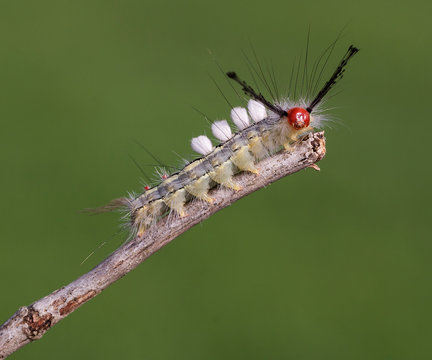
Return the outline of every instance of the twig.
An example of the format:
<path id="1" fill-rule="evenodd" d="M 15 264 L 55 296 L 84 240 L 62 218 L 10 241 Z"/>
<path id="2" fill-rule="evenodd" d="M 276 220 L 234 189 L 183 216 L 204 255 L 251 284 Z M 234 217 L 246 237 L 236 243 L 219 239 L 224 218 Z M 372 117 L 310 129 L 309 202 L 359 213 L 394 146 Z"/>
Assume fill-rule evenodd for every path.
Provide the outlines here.
<path id="1" fill-rule="evenodd" d="M 239 199 L 281 178 L 308 167 L 319 169 L 313 165 L 325 156 L 325 143 L 324 132 L 310 134 L 293 146 L 292 151 L 279 153 L 258 163 L 259 175 L 248 173 L 241 173 L 235 177 L 235 181 L 243 188 L 237 192 L 224 188 L 216 188 L 209 193 L 215 200 L 213 204 L 196 201 L 189 203 L 186 208 L 188 216 L 171 218 L 168 224 L 166 218 L 161 220 L 153 230 L 126 243 L 93 269 L 76 280 L 28 306 L 21 307 L 15 314 L 0 327 L 0 360 L 6 357 L 21 347 L 33 341 L 41 338 L 51 327 L 74 311 L 83 304 L 94 297 L 111 284 L 132 270 L 147 258 L 181 234 L 200 222 Z"/>

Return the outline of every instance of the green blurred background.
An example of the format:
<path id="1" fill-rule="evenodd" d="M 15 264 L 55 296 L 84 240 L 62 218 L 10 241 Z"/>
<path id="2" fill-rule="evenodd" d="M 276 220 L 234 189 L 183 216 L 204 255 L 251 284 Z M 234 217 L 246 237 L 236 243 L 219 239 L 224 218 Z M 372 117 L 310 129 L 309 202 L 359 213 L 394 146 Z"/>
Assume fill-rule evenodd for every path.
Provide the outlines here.
<path id="1" fill-rule="evenodd" d="M 209 130 L 209 126 L 192 107 L 196 107 L 213 119 L 227 118 L 230 109 L 209 77 L 213 76 L 234 105 L 241 105 L 215 64 L 249 77 L 243 50 L 249 52 L 251 42 L 263 62 L 273 62 L 280 86 L 287 84 L 294 58 L 304 51 L 308 26 L 311 25 L 311 57 L 315 56 L 346 28 L 329 66 L 328 75 L 351 42 L 361 48 L 338 88 L 343 91 L 328 102 L 339 122 L 326 131 L 328 154 L 320 164 L 321 173 L 307 170 L 284 179 L 234 204 L 186 233 L 49 331 L 41 341 L 28 345 L 12 356 L 18 359 L 118 359 L 428 359 L 432 358 L 431 221 L 430 119 L 431 51 L 429 2 L 361 1 L 178 1 L 11 1 L 0 3 L 0 108 L 1 204 L 0 279 L 1 285 L 0 322 L 4 321 L 22 305 L 27 305 L 91 269 L 124 241 L 125 235 L 118 234 L 119 214 L 88 217 L 78 210 L 101 205 L 114 198 L 142 188 L 139 171 L 129 158 L 129 153 L 142 164 L 155 163 L 134 141 L 142 142 L 167 164 L 179 164 L 177 153 L 190 158 L 189 139 Z M 96 248 L 96 254 L 80 266 L 81 261 Z"/>

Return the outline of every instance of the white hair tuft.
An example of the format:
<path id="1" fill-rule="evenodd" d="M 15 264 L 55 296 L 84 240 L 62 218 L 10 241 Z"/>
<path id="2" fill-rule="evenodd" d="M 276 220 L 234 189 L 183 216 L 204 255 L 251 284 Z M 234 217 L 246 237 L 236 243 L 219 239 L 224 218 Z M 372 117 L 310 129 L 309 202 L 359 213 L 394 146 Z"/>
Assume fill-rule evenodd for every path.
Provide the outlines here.
<path id="1" fill-rule="evenodd" d="M 214 136 L 221 141 L 226 141 L 232 137 L 232 132 L 230 127 L 226 120 L 222 120 L 220 121 L 216 121 L 211 125 L 211 129 Z"/>
<path id="2" fill-rule="evenodd" d="M 261 103 L 252 99 L 248 101 L 248 110 L 251 117 L 254 122 L 258 122 L 266 118 L 267 114 L 265 106 Z"/>
<path id="3" fill-rule="evenodd" d="M 206 155 L 213 151 L 213 146 L 210 140 L 207 136 L 202 135 L 197 137 L 196 137 L 191 140 L 191 146 L 194 151 L 202 155 Z"/>
<path id="4" fill-rule="evenodd" d="M 231 110 L 231 116 L 232 120 L 237 127 L 241 130 L 242 130 L 250 125 L 250 122 L 246 109 L 241 107 L 236 107 Z"/>

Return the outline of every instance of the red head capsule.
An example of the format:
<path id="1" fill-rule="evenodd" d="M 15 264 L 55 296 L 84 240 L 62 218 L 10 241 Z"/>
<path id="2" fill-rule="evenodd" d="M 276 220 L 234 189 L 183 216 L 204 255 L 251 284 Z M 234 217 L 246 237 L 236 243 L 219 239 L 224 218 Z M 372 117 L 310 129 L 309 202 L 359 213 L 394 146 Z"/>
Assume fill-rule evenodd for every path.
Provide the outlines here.
<path id="1" fill-rule="evenodd" d="M 146 191 L 150 189 L 150 187 L 149 186 L 145 186 L 144 189 Z"/>
<path id="2" fill-rule="evenodd" d="M 293 128 L 297 130 L 308 127 L 310 123 L 310 115 L 308 111 L 303 108 L 298 107 L 294 107 L 294 108 L 289 109 L 287 113 L 288 122 Z"/>

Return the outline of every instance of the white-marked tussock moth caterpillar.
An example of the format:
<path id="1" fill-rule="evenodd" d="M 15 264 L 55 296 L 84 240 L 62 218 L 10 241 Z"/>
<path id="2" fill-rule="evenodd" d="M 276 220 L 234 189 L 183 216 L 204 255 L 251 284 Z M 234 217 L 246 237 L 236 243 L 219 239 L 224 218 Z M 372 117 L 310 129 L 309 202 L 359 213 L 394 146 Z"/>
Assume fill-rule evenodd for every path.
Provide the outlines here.
<path id="1" fill-rule="evenodd" d="M 288 99 L 272 102 L 268 101 L 261 93 L 257 92 L 234 72 L 227 72 L 227 76 L 240 85 L 244 93 L 250 98 L 246 108 L 234 107 L 229 114 L 237 130 L 234 133 L 226 120 L 216 121 L 211 125 L 211 132 L 220 142 L 217 146 L 213 145 L 210 139 L 204 135 L 193 138 L 191 142 L 192 149 L 203 156 L 185 165 L 180 171 L 169 175 L 163 174 L 160 183 L 152 187 L 146 186 L 144 193 L 114 200 L 106 206 L 95 210 L 109 211 L 119 207 L 126 207 L 133 233 L 140 236 L 157 224 L 158 220 L 167 214 L 186 216 L 185 205 L 189 200 L 196 199 L 210 203 L 214 200 L 209 195 L 209 190 L 218 185 L 237 191 L 241 187 L 235 182 L 234 175 L 240 172 L 250 172 L 259 176 L 258 162 L 282 149 L 290 151 L 292 145 L 308 133 L 320 128 L 326 119 L 318 107 L 326 95 L 337 81 L 342 78 L 347 62 L 359 51 L 356 47 L 350 46 L 330 78 L 311 100 L 303 99 L 295 101 Z"/>

